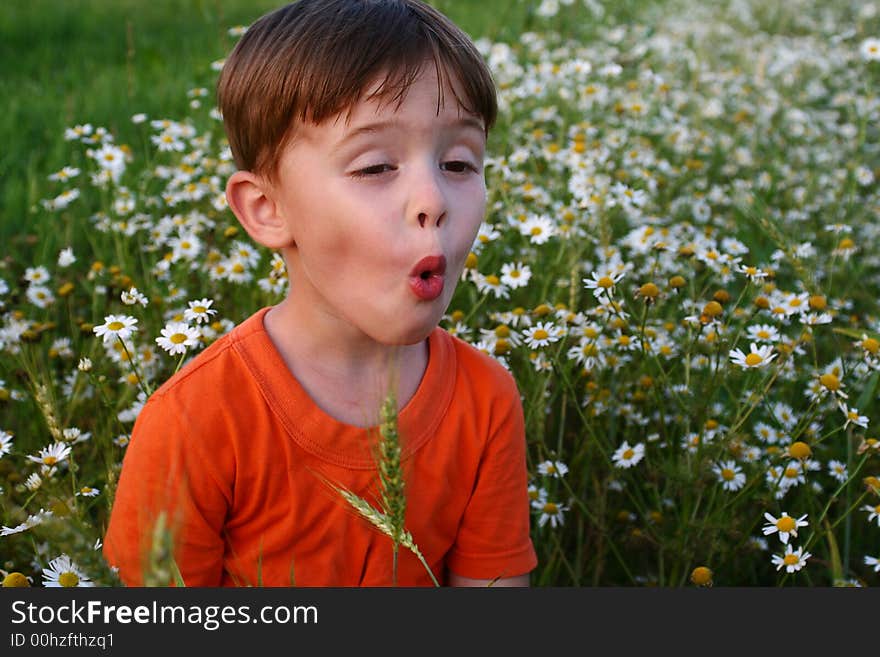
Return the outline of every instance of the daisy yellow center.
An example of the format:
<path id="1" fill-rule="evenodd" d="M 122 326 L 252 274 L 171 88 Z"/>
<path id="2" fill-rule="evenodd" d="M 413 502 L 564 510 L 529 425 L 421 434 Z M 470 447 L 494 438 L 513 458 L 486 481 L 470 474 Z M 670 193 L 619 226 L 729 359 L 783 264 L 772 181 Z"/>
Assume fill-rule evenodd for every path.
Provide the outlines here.
<path id="1" fill-rule="evenodd" d="M 57 458 L 53 456 L 45 456 L 42 460 L 44 464 L 48 466 L 52 466 L 56 464 L 57 462 Z"/>
<path id="2" fill-rule="evenodd" d="M 789 453 L 792 457 L 801 459 L 811 457 L 811 447 L 802 441 L 796 441 L 789 446 Z"/>
<path id="3" fill-rule="evenodd" d="M 26 577 L 22 574 L 18 572 L 12 572 L 5 576 L 0 586 L 13 588 L 14 587 L 29 587 L 30 585 Z"/>
<path id="4" fill-rule="evenodd" d="M 728 468 L 724 468 L 721 473 L 723 479 L 729 481 L 735 479 L 735 473 L 732 469 Z"/>
<path id="5" fill-rule="evenodd" d="M 799 468 L 790 467 L 785 470 L 785 476 L 788 478 L 796 478 L 799 474 Z"/>
<path id="6" fill-rule="evenodd" d="M 112 154 L 112 153 L 108 153 L 104 155 L 104 159 L 109 162 L 109 161 L 113 161 L 115 159 L 115 155 Z"/>
<path id="7" fill-rule="evenodd" d="M 557 472 L 557 469 L 552 465 L 548 465 L 546 469 L 547 474 L 553 474 Z"/>
<path id="8" fill-rule="evenodd" d="M 509 272 L 509 276 L 512 278 L 519 278 L 521 274 L 522 273 L 518 270 L 513 270 Z"/>
<path id="9" fill-rule="evenodd" d="M 790 300 L 789 304 L 793 307 L 799 307 L 803 301 L 799 298 L 794 298 Z"/>
<path id="10" fill-rule="evenodd" d="M 700 586 L 704 586 L 710 582 L 712 578 L 712 571 L 708 568 L 704 566 L 696 567 L 692 572 L 691 577 L 692 582 Z"/>
<path id="11" fill-rule="evenodd" d="M 533 335 L 533 339 L 538 340 L 543 340 L 548 338 L 549 336 L 548 332 L 542 329 L 537 329 Z"/>
<path id="12" fill-rule="evenodd" d="M 762 329 L 757 332 L 757 336 L 763 339 L 769 339 L 770 335 L 771 334 L 767 331 Z"/>
<path id="13" fill-rule="evenodd" d="M 752 276 L 757 274 L 758 273 L 757 268 L 749 266 L 745 268 L 745 272 L 749 275 Z"/>
<path id="14" fill-rule="evenodd" d="M 192 246 L 190 242 L 188 241 L 185 241 L 181 242 L 181 248 L 186 249 L 190 249 Z"/>
<path id="15" fill-rule="evenodd" d="M 493 275 L 488 275 L 490 276 L 486 276 L 485 281 L 488 284 L 492 286 L 497 286 L 500 284 L 500 280 L 497 276 Z"/>
<path id="16" fill-rule="evenodd" d="M 859 419 L 858 413 L 855 411 L 849 411 L 847 414 L 848 419 L 852 421 L 855 421 Z"/>
<path id="17" fill-rule="evenodd" d="M 539 496 L 539 494 L 538 490 L 530 490 L 528 493 L 530 500 L 537 500 Z"/>
<path id="18" fill-rule="evenodd" d="M 597 286 L 604 288 L 609 288 L 613 287 L 614 283 L 611 277 L 607 276 L 602 276 L 597 282 Z"/>
<path id="19" fill-rule="evenodd" d="M 749 366 L 755 366 L 760 364 L 763 362 L 763 358 L 758 354 L 753 352 L 748 354 L 745 359 L 745 363 Z"/>
<path id="20" fill-rule="evenodd" d="M 124 323 L 118 321 L 114 321 L 110 323 L 109 323 L 107 327 L 109 330 L 114 331 L 118 331 L 125 327 Z"/>
<path id="21" fill-rule="evenodd" d="M 172 343 L 176 344 L 180 344 L 186 341 L 187 337 L 184 333 L 174 333 L 169 339 Z"/>
<path id="22" fill-rule="evenodd" d="M 772 309 L 773 314 L 783 315 L 785 314 L 785 310 L 782 306 L 778 306 Z"/>
<path id="23" fill-rule="evenodd" d="M 861 342 L 862 348 L 872 354 L 877 354 L 880 349 L 880 343 L 878 340 L 871 338 L 867 338 Z"/>
<path id="24" fill-rule="evenodd" d="M 233 266 L 233 271 L 236 273 L 242 273 L 245 271 L 244 266 L 240 263 L 235 263 Z"/>
<path id="25" fill-rule="evenodd" d="M 796 525 L 794 519 L 788 516 L 783 516 L 776 522 L 776 526 L 779 531 L 788 533 L 796 529 Z"/>
<path id="26" fill-rule="evenodd" d="M 74 573 L 69 571 L 61 574 L 58 579 L 59 584 L 63 587 L 77 587 L 80 581 L 78 576 Z"/>
<path id="27" fill-rule="evenodd" d="M 851 249 L 854 247 L 854 243 L 852 239 L 848 238 L 843 238 L 839 244 L 838 248 L 843 249 Z"/>
<path id="28" fill-rule="evenodd" d="M 207 312 L 207 308 L 203 306 L 196 306 L 192 308 L 192 312 L 199 314 L 203 314 Z"/>
<path id="29" fill-rule="evenodd" d="M 639 291 L 640 295 L 650 298 L 656 298 L 659 294 L 659 288 L 653 283 L 645 283 L 640 287 Z"/>
<path id="30" fill-rule="evenodd" d="M 510 332 L 509 328 L 505 325 L 500 325 L 496 327 L 495 332 L 496 337 L 501 338 L 506 338 L 510 336 Z"/>
<path id="31" fill-rule="evenodd" d="M 783 561 L 785 565 L 790 566 L 795 565 L 799 563 L 799 558 L 796 554 L 788 554 L 784 557 Z"/>
<path id="32" fill-rule="evenodd" d="M 626 335 L 621 335 L 618 340 L 620 344 L 624 346 L 628 346 L 630 343 L 630 337 Z"/>
<path id="33" fill-rule="evenodd" d="M 634 450 L 632 449 L 627 449 L 623 454 L 622 456 L 624 460 L 628 460 L 632 458 L 634 455 Z"/>
<path id="34" fill-rule="evenodd" d="M 535 236 L 540 235 L 541 235 L 543 231 L 541 227 L 540 226 L 536 226 L 531 229 L 531 235 Z"/>
<path id="35" fill-rule="evenodd" d="M 551 502 L 547 502 L 543 507 L 543 512 L 547 514 L 557 514 L 559 509 L 557 504 Z"/>
<path id="36" fill-rule="evenodd" d="M 84 487 L 80 489 L 80 493 L 85 494 L 87 494 L 92 490 L 88 487 Z"/>

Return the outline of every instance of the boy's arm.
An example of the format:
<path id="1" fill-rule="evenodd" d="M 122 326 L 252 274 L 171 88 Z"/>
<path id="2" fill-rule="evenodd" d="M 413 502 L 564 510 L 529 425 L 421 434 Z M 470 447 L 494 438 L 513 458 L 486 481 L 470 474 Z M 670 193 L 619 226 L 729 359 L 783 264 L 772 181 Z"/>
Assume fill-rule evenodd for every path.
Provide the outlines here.
<path id="1" fill-rule="evenodd" d="M 144 580 L 154 537 L 153 529 L 160 514 L 164 514 L 174 547 L 174 559 L 186 586 L 219 586 L 222 575 L 224 544 L 221 532 L 231 497 L 231 486 L 224 474 L 226 456 L 221 448 L 205 454 L 206 446 L 184 429 L 186 413 L 169 399 L 151 398 L 138 416 L 125 457 L 104 542 L 104 555 L 110 565 L 118 567 L 120 577 L 127 586 L 164 585 L 172 582 Z"/>
<path id="2" fill-rule="evenodd" d="M 530 583 L 529 575 L 525 574 L 513 577 L 501 578 L 496 580 L 467 578 L 450 571 L 448 574 L 447 586 L 454 587 L 528 587 Z"/>

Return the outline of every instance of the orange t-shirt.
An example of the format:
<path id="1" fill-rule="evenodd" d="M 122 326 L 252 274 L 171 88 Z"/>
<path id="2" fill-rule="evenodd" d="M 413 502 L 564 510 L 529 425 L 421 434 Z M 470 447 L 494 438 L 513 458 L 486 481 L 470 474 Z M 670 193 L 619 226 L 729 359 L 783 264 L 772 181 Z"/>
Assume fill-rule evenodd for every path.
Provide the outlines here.
<path id="1" fill-rule="evenodd" d="M 165 509 L 177 524 L 175 558 L 186 586 L 387 586 L 392 584 L 392 540 L 355 512 L 327 482 L 342 486 L 377 505 L 378 480 L 373 453 L 376 432 L 339 422 L 318 407 L 292 375 L 263 327 L 264 307 L 217 341 L 159 388 L 138 415 L 124 461 L 104 545 L 104 556 L 128 586 L 143 585 L 142 564 L 157 513 Z M 441 585 L 448 569 L 464 577 L 490 579 L 526 574 L 538 563 L 530 537 L 524 426 L 521 402 L 514 378 L 496 361 L 438 327 L 429 335 L 429 365 L 415 394 L 399 414 L 407 501 L 405 526 Z M 398 558 L 398 586 L 433 585 L 428 572 L 412 552 L 401 546 Z"/>

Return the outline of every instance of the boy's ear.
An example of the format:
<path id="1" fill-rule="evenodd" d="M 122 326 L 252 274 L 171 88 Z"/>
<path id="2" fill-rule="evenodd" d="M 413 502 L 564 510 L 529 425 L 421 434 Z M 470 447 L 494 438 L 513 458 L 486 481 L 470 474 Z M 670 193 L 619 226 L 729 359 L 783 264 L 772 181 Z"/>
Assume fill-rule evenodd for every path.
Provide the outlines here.
<path id="1" fill-rule="evenodd" d="M 294 241 L 288 222 L 280 215 L 278 206 L 274 198 L 272 187 L 266 179 L 248 171 L 237 171 L 229 179 L 226 186 L 226 197 L 229 206 L 245 230 L 254 241 L 270 249 L 279 249 L 293 245 Z"/>

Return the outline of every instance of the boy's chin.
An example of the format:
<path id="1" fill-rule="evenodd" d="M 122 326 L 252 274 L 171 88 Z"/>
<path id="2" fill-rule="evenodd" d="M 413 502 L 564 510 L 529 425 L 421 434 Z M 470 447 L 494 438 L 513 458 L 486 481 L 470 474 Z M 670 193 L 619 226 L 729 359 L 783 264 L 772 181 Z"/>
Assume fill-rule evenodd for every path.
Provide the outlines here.
<path id="1" fill-rule="evenodd" d="M 424 341 L 438 325 L 439 320 L 427 323 L 423 322 L 393 327 L 393 318 L 388 318 L 391 320 L 385 327 L 380 327 L 378 331 L 372 334 L 373 339 L 382 344 L 390 346 L 409 346 L 418 344 Z"/>

